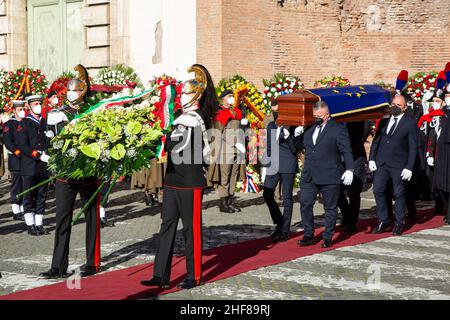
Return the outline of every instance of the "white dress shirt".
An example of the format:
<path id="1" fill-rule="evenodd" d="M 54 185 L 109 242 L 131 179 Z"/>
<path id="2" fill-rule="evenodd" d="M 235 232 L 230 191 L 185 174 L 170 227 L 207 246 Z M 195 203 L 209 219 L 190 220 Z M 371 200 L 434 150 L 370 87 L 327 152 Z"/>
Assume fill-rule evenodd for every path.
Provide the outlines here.
<path id="1" fill-rule="evenodd" d="M 391 116 L 387 129 L 386 133 L 389 133 L 391 128 L 394 124 L 395 123 L 394 118 L 395 118 L 399 119 L 397 121 L 396 127 L 398 127 L 398 125 L 400 121 L 404 114 L 403 113 L 396 117 L 392 116 Z M 394 128 L 394 133 L 396 129 L 396 128 Z"/>
<path id="2" fill-rule="evenodd" d="M 321 126 L 317 126 L 314 132 L 312 137 L 313 141 L 313 144 L 316 145 L 316 143 L 319 133 L 321 127 L 322 129 L 322 133 L 324 129 L 324 128 L 326 125 L 326 123 L 322 124 Z"/>

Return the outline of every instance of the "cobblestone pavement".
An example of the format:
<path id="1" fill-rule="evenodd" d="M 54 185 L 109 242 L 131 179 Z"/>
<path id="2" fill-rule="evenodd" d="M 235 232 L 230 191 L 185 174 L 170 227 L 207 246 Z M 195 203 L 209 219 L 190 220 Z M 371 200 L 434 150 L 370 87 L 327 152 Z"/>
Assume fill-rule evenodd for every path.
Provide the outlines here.
<path id="1" fill-rule="evenodd" d="M 445 242 L 450 237 L 448 227 L 440 230 L 430 230 L 430 234 L 415 235 L 368 244 L 379 249 L 369 255 L 363 245 L 352 247 L 354 251 L 344 248 L 327 253 L 303 258 L 284 264 L 257 270 L 195 289 L 160 297 L 165 299 L 272 298 L 329 298 L 334 299 L 351 297 L 355 290 L 350 290 L 348 294 L 337 295 L 332 277 L 345 277 L 339 283 L 339 289 L 345 291 L 346 286 L 362 289 L 361 279 L 368 276 L 363 269 L 372 262 L 382 264 L 382 273 L 401 283 L 402 279 L 397 277 L 400 266 L 394 266 L 396 254 L 401 256 L 398 261 L 408 262 L 408 252 L 397 250 L 405 247 L 417 256 L 408 268 L 408 283 L 402 284 L 405 288 L 410 285 L 423 293 L 413 297 L 413 290 L 403 296 L 409 298 L 423 296 L 432 291 L 437 296 L 448 297 L 449 270 L 448 257 L 450 253 L 448 246 L 439 248 L 437 241 Z M 150 208 L 144 204 L 142 191 L 129 191 L 129 183 L 123 182 L 118 185 L 111 196 L 107 213 L 109 220 L 115 223 L 115 227 L 102 229 L 102 269 L 107 272 L 152 261 L 154 257 L 160 223 L 160 207 Z M 3 276 L 0 280 L 0 295 L 49 284 L 54 281 L 41 279 L 37 274 L 49 268 L 52 254 L 55 224 L 54 193 L 49 194 L 45 224 L 51 234 L 40 237 L 32 237 L 27 234 L 24 222 L 12 221 L 9 202 L 9 183 L 3 179 L 0 183 L 0 270 Z M 238 202 L 243 208 L 243 213 L 225 214 L 219 212 L 217 194 L 211 193 L 205 196 L 203 217 L 205 249 L 268 236 L 274 228 L 261 194 L 238 194 Z M 76 269 L 85 262 L 85 226 L 83 218 L 72 230 L 69 270 Z M 374 217 L 374 202 L 371 191 L 363 193 L 361 218 Z M 299 208 L 299 203 L 295 200 L 292 231 L 301 230 Z M 180 229 L 176 236 L 175 254 L 183 254 L 183 238 Z M 319 203 L 315 209 L 317 226 L 322 226 L 323 209 Z M 390 294 L 369 292 L 360 297 L 387 298 Z M 414 278 L 414 268 L 418 268 L 418 274 L 430 277 L 422 280 Z M 330 272 L 322 274 L 331 277 L 324 285 L 320 270 Z M 402 291 L 392 291 L 393 298 L 401 295 Z M 419 258 L 428 259 L 433 258 L 429 266 Z M 396 243 L 416 236 L 408 243 Z M 419 285 L 426 282 L 430 284 L 422 289 Z M 421 207 L 429 207 L 430 203 L 422 203 Z M 422 238 L 431 242 L 416 241 Z M 356 278 L 346 278 L 347 273 Z"/>

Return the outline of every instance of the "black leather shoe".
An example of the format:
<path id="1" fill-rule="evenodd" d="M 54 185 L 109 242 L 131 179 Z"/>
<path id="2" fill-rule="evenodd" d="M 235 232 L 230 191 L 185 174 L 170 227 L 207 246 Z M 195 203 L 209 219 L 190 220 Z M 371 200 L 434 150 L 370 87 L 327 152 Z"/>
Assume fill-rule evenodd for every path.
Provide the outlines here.
<path id="1" fill-rule="evenodd" d="M 280 234 L 276 237 L 273 239 L 274 244 L 275 243 L 288 241 L 286 240 L 289 240 L 289 238 L 288 234 L 284 234 L 282 233 Z"/>
<path id="2" fill-rule="evenodd" d="M 327 239 L 324 239 L 322 244 L 321 247 L 324 248 L 328 248 L 332 247 L 332 241 Z"/>
<path id="3" fill-rule="evenodd" d="M 105 218 L 100 218 L 100 222 L 101 228 L 110 227 L 114 227 L 115 225 L 114 223 L 109 221 Z"/>
<path id="4" fill-rule="evenodd" d="M 141 285 L 150 287 L 155 286 L 156 286 L 163 289 L 167 289 L 169 288 L 169 284 L 168 282 L 164 282 L 158 277 L 153 277 L 152 279 L 148 280 L 141 281 Z"/>
<path id="5" fill-rule="evenodd" d="M 190 279 L 186 279 L 178 285 L 176 286 L 183 289 L 190 289 L 196 287 L 197 287 L 197 282 L 194 280 Z"/>
<path id="6" fill-rule="evenodd" d="M 450 218 L 444 217 L 443 221 L 444 221 L 445 224 L 450 225 Z"/>
<path id="7" fill-rule="evenodd" d="M 50 233 L 41 225 L 42 226 L 36 226 L 36 232 L 38 236 L 47 235 Z"/>
<path id="8" fill-rule="evenodd" d="M 52 279 L 65 278 L 69 277 L 72 274 L 67 273 L 66 271 L 62 272 L 61 273 L 58 269 L 52 268 L 51 269 L 45 272 L 39 274 L 39 276 L 49 279 Z"/>
<path id="9" fill-rule="evenodd" d="M 160 204 L 160 202 L 158 198 L 157 194 L 151 194 L 151 195 L 153 206 L 159 206 Z"/>
<path id="10" fill-rule="evenodd" d="M 273 239 L 277 238 L 280 234 L 280 232 L 278 231 L 276 231 L 269 236 Z"/>
<path id="11" fill-rule="evenodd" d="M 99 272 L 95 267 L 89 266 L 85 266 L 87 267 L 84 267 L 80 274 L 81 278 L 86 277 L 92 276 L 98 273 Z"/>
<path id="12" fill-rule="evenodd" d="M 152 197 L 150 195 L 146 194 L 144 194 L 144 201 L 147 206 L 153 206 L 153 204 Z"/>
<path id="13" fill-rule="evenodd" d="M 235 213 L 235 211 L 229 207 L 228 203 L 226 198 L 221 198 L 220 211 L 220 212 L 227 213 Z"/>
<path id="14" fill-rule="evenodd" d="M 379 234 L 387 231 L 388 228 L 389 230 L 390 224 L 385 223 L 381 222 L 377 225 L 377 227 L 370 233 L 375 234 Z"/>
<path id="15" fill-rule="evenodd" d="M 297 242 L 301 246 L 307 246 L 314 245 L 315 243 L 314 238 L 312 237 L 305 237 Z"/>
<path id="16" fill-rule="evenodd" d="M 227 203 L 229 208 L 230 208 L 235 212 L 240 212 L 242 211 L 238 206 L 234 204 L 234 198 L 235 197 L 231 196 L 227 198 Z"/>
<path id="17" fill-rule="evenodd" d="M 38 235 L 37 230 L 35 225 L 31 226 L 27 226 L 27 231 L 29 235 L 36 236 Z"/>
<path id="18" fill-rule="evenodd" d="M 393 233 L 392 231 L 393 235 L 399 236 L 402 235 L 403 231 L 403 224 L 397 224 L 394 226 Z"/>

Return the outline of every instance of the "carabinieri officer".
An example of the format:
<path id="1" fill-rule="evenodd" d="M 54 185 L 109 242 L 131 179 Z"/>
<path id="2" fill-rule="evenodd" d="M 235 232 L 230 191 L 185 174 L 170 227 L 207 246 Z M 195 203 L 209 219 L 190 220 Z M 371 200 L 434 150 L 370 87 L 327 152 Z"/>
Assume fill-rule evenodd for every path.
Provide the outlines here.
<path id="1" fill-rule="evenodd" d="M 213 82 L 208 71 L 202 65 L 194 65 L 187 71 L 196 73 L 196 79 L 186 81 L 183 86 L 182 100 L 183 112 L 174 122 L 174 131 L 166 137 L 166 149 L 168 153 L 168 164 L 165 179 L 165 187 L 163 197 L 162 222 L 159 237 L 159 245 L 155 259 L 154 274 L 152 280 L 140 282 L 145 286 L 158 286 L 162 288 L 169 288 L 171 265 L 175 236 L 179 219 L 183 221 L 183 233 L 186 246 L 185 250 L 187 275 L 185 279 L 179 286 L 184 289 L 192 288 L 201 284 L 202 272 L 202 194 L 206 184 L 204 172 L 204 161 L 211 155 L 206 131 L 211 125 L 211 120 L 218 108 L 217 98 L 215 94 Z"/>

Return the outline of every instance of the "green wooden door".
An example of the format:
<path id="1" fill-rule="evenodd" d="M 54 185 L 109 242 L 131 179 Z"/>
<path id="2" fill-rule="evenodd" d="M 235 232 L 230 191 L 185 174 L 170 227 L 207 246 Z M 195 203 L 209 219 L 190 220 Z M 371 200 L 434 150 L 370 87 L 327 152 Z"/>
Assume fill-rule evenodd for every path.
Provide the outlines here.
<path id="1" fill-rule="evenodd" d="M 58 76 L 65 71 L 72 70 L 75 65 L 80 63 L 84 41 L 84 36 L 81 13 L 83 5 L 83 0 L 28 0 L 28 54 L 30 67 L 42 69 L 49 79 L 53 80 Z"/>

